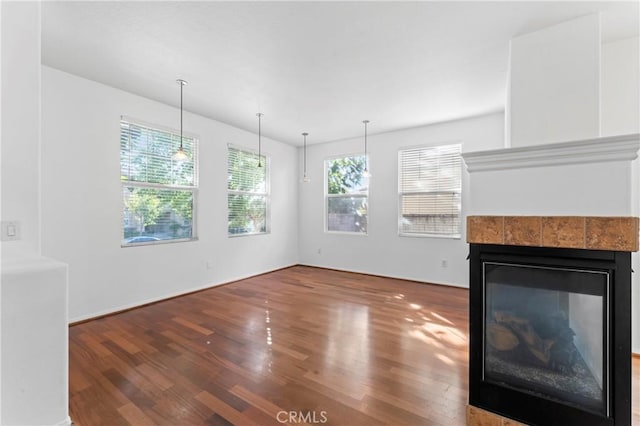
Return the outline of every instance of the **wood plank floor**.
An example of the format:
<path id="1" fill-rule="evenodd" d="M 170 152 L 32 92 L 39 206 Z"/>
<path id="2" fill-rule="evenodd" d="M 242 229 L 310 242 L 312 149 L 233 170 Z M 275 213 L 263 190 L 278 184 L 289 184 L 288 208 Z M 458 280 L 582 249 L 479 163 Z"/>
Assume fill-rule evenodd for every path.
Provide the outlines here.
<path id="1" fill-rule="evenodd" d="M 359 425 L 464 425 L 467 399 L 468 297 L 467 290 L 298 266 L 70 327 L 70 415 L 76 425 L 263 425 L 296 424 Z M 640 359 L 634 358 L 634 424 L 639 424 Z"/>

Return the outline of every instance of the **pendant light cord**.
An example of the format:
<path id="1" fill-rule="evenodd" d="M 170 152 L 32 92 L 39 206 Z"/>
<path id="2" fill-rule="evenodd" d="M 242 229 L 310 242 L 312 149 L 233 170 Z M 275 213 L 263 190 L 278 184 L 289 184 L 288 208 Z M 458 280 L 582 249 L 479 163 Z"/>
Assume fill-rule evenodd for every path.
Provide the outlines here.
<path id="1" fill-rule="evenodd" d="M 364 140 L 365 144 L 364 143 L 365 165 L 365 171 L 368 171 L 368 165 L 367 146 L 367 126 L 370 121 L 368 120 L 363 120 L 363 121 L 365 128 Z"/>
<path id="2" fill-rule="evenodd" d="M 302 134 L 304 138 L 304 147 L 303 151 L 304 155 L 304 177 L 307 177 L 307 139 L 308 133 L 304 132 L 306 133 L 302 133 Z"/>
<path id="3" fill-rule="evenodd" d="M 180 149 L 183 150 L 183 93 L 184 81 L 180 80 L 179 79 L 181 89 L 180 90 L 180 112 L 181 110 L 180 119 Z"/>
<path id="4" fill-rule="evenodd" d="M 178 150 L 173 154 L 172 159 L 178 162 L 187 161 L 188 157 L 184 150 L 184 146 L 183 138 L 184 140 L 183 131 L 183 88 L 187 83 L 187 81 L 180 79 L 175 80 L 180 86 L 180 144 Z"/>
<path id="5" fill-rule="evenodd" d="M 262 167 L 261 160 L 261 118 L 263 115 L 262 113 L 258 112 L 256 115 L 258 116 L 259 122 L 259 148 L 258 157 L 259 161 L 258 163 L 258 167 Z"/>

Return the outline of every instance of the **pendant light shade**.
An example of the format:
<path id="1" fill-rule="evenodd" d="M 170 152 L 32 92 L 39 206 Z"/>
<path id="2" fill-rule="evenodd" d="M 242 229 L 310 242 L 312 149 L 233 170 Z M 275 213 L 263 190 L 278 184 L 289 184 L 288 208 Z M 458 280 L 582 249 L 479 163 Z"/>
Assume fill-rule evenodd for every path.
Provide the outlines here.
<path id="1" fill-rule="evenodd" d="M 302 134 L 304 138 L 304 146 L 303 150 L 304 154 L 304 158 L 303 162 L 304 166 L 303 183 L 309 183 L 310 179 L 307 174 L 307 138 L 308 134 L 309 133 L 306 132 L 302 133 Z"/>
<path id="2" fill-rule="evenodd" d="M 262 118 L 264 114 L 259 112 L 255 114 L 258 118 L 258 140 L 259 144 L 258 157 L 258 167 L 262 167 L 261 160 L 261 118 Z"/>
<path id="3" fill-rule="evenodd" d="M 364 151 L 365 163 L 365 167 L 362 173 L 363 177 L 367 178 L 371 177 L 371 174 L 369 170 L 368 163 L 367 142 L 367 126 L 370 121 L 368 120 L 363 120 L 364 126 Z"/>
<path id="4" fill-rule="evenodd" d="M 175 80 L 180 86 L 180 146 L 177 151 L 173 154 L 172 158 L 174 161 L 181 162 L 186 160 L 189 158 L 184 149 L 183 144 L 183 87 L 187 84 L 187 81 L 181 79 Z"/>

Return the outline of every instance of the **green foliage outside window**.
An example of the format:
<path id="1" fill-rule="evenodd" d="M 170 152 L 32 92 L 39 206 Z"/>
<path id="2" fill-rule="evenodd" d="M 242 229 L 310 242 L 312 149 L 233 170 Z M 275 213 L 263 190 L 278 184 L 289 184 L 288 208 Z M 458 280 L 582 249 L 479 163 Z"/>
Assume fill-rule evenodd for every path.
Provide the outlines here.
<path id="1" fill-rule="evenodd" d="M 130 244 L 132 237 L 154 237 L 148 241 L 194 238 L 193 222 L 195 194 L 197 186 L 197 176 L 195 168 L 197 161 L 197 141 L 191 137 L 183 137 L 182 144 L 188 157 L 187 161 L 176 161 L 172 157 L 180 145 L 180 136 L 168 131 L 155 129 L 121 120 L 120 152 L 121 178 L 123 189 L 123 244 Z"/>
<path id="2" fill-rule="evenodd" d="M 362 174 L 365 167 L 365 156 L 358 156 L 356 157 L 348 157 L 340 158 L 328 161 L 327 176 L 328 174 L 328 194 L 345 194 L 354 192 L 359 187 L 362 180 Z"/>
<path id="3" fill-rule="evenodd" d="M 368 187 L 368 178 L 362 176 L 366 165 L 366 160 L 364 156 L 349 156 L 325 161 L 327 184 L 327 231 L 362 233 L 367 233 Z"/>
<path id="4" fill-rule="evenodd" d="M 263 233 L 268 232 L 268 173 L 269 163 L 267 158 L 263 155 L 260 162 L 262 166 L 258 168 L 258 154 L 242 150 L 229 146 L 228 157 L 228 235 Z"/>

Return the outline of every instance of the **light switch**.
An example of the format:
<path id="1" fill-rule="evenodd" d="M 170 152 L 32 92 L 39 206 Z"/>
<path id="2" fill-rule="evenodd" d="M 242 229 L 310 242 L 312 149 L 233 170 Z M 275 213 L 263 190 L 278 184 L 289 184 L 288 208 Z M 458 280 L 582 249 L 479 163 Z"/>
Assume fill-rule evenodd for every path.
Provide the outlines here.
<path id="1" fill-rule="evenodd" d="M 0 236 L 2 241 L 11 241 L 20 240 L 20 221 L 1 221 L 1 234 Z"/>

